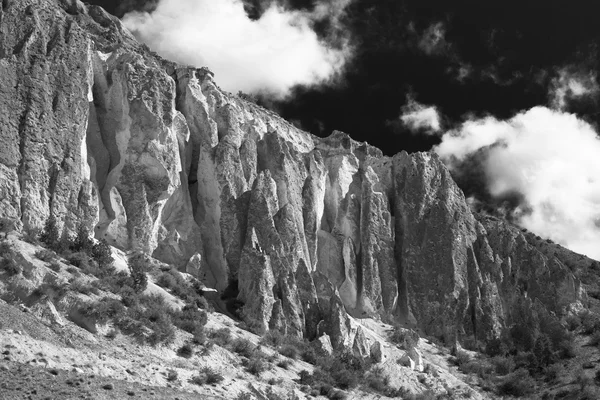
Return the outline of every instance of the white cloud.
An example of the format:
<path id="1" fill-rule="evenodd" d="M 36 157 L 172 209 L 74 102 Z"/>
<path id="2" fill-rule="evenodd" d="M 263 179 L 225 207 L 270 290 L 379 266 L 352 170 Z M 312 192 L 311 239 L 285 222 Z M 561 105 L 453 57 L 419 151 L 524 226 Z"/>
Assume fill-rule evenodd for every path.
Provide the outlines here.
<path id="1" fill-rule="evenodd" d="M 445 39 L 446 30 L 444 24 L 440 21 L 429 26 L 423 33 L 420 40 L 418 45 L 420 49 L 424 52 L 429 55 L 434 55 L 441 54 L 445 52 L 449 46 Z"/>
<path id="2" fill-rule="evenodd" d="M 498 198 L 510 193 L 520 193 L 526 202 L 521 209 L 517 209 L 515 216 L 520 224 L 531 231 L 593 258 L 600 259 L 600 171 L 600 141 L 593 127 L 575 115 L 542 107 L 535 107 L 506 121 L 501 121 L 491 117 L 463 122 L 461 127 L 445 134 L 440 145 L 434 149 L 451 168 L 460 168 L 461 161 L 478 150 L 486 149 L 482 164 L 486 176 L 488 189 L 491 195 Z"/>
<path id="3" fill-rule="evenodd" d="M 316 85 L 328 82 L 339 72 L 351 55 L 350 47 L 346 44 L 341 49 L 333 48 L 319 38 L 313 29 L 313 23 L 328 17 L 336 23 L 349 1 L 338 0 L 317 6 L 313 12 L 287 10 L 276 3 L 271 3 L 258 20 L 252 20 L 247 16 L 241 0 L 161 0 L 153 13 L 137 12 L 126 14 L 122 22 L 142 41 L 163 56 L 181 63 L 209 67 L 215 74 L 218 82 L 225 90 L 252 92 L 267 91 L 278 97 L 285 97 L 293 85 Z"/>
<path id="4" fill-rule="evenodd" d="M 403 124 L 409 128 L 413 132 L 423 132 L 428 134 L 432 134 L 440 131 L 441 125 L 440 116 L 436 107 L 434 106 L 426 106 L 415 101 L 412 97 L 408 96 L 407 99 L 407 105 L 403 106 L 402 113 L 399 117 Z"/>
<path id="5" fill-rule="evenodd" d="M 558 71 L 558 76 L 553 79 L 550 86 L 549 93 L 550 100 L 553 107 L 560 110 L 565 110 L 568 106 L 569 100 L 577 99 L 582 97 L 596 95 L 599 91 L 596 74 L 594 72 L 586 73 L 578 71 L 574 71 L 573 68 L 566 67 Z"/>

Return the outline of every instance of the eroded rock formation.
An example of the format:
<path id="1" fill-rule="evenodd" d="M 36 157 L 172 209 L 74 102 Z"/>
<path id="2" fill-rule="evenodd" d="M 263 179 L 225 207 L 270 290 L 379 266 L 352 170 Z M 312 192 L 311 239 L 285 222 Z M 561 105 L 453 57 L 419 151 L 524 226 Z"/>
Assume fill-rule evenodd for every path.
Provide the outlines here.
<path id="1" fill-rule="evenodd" d="M 519 230 L 501 221 L 474 216 L 448 171 L 434 153 L 383 155 L 381 151 L 337 131 L 322 140 L 298 129 L 271 112 L 219 89 L 209 70 L 186 67 L 165 61 L 135 41 L 116 19 L 97 7 L 66 0 L 3 0 L 0 12 L 0 215 L 19 219 L 25 229 L 40 228 L 51 213 L 70 233 L 82 222 L 114 246 L 125 250 L 142 250 L 161 260 L 195 272 L 207 287 L 234 294 L 242 304 L 241 315 L 258 331 L 277 329 L 289 335 L 312 338 L 327 332 L 334 347 L 346 347 L 361 355 L 369 355 L 370 347 L 361 330 L 352 329 L 349 317 L 384 317 L 413 326 L 451 342 L 470 334 L 480 339 L 495 337 L 520 318 L 514 311 L 527 302 L 560 316 L 583 299 L 580 284 L 558 259 L 546 257 L 529 245 Z"/>

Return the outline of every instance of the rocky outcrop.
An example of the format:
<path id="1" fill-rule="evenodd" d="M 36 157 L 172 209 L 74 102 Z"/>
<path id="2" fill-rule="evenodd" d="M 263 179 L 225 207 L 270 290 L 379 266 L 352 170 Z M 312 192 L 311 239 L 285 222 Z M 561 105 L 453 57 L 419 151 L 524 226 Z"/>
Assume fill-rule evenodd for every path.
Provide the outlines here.
<path id="1" fill-rule="evenodd" d="M 25 229 L 40 228 L 51 213 L 66 232 L 73 232 L 80 223 L 94 230 L 96 236 L 123 250 L 142 250 L 197 275 L 205 286 L 234 297 L 241 306 L 239 313 L 256 331 L 276 330 L 289 335 L 313 339 L 327 332 L 333 347 L 383 359 L 352 326 L 351 317 L 387 317 L 452 342 L 471 335 L 483 340 L 494 337 L 524 316 L 516 311 L 524 304 L 537 304 L 529 309 L 561 316 L 583 298 L 579 282 L 555 257 L 543 255 L 508 223 L 472 215 L 463 194 L 437 156 L 429 153 L 383 155 L 381 151 L 365 143 L 358 143 L 340 131 L 320 139 L 296 128 L 273 113 L 219 89 L 210 70 L 179 66 L 159 58 L 125 31 L 118 20 L 97 7 L 74 1 L 42 0 L 6 0 L 0 12 L 0 217 L 17 218 Z"/>

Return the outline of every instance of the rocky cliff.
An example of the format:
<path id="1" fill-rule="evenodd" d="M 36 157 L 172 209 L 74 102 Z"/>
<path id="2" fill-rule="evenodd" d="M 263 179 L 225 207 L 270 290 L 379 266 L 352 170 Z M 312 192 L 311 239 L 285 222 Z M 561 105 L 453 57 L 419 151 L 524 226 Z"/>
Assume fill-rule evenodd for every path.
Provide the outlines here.
<path id="1" fill-rule="evenodd" d="M 450 174 L 434 153 L 383 155 L 380 150 L 338 131 L 323 140 L 301 131 L 273 113 L 221 90 L 209 70 L 180 66 L 164 60 L 139 43 L 112 17 L 100 8 L 69 0 L 3 0 L 0 12 L 0 216 L 18 219 L 25 230 L 40 229 L 48 215 L 54 215 L 65 232 L 73 232 L 81 222 L 114 246 L 124 250 L 142 250 L 197 275 L 208 286 L 217 288 L 227 298 L 236 300 L 240 315 L 259 333 L 273 328 L 290 335 L 313 338 L 326 331 L 335 346 L 354 346 L 349 317 L 375 316 L 404 323 L 450 342 L 470 336 L 483 340 L 499 336 L 502 330 L 522 321 L 524 312 L 561 317 L 586 299 L 579 282 L 557 258 L 545 256 L 526 241 L 521 231 L 502 221 L 473 215 Z"/>

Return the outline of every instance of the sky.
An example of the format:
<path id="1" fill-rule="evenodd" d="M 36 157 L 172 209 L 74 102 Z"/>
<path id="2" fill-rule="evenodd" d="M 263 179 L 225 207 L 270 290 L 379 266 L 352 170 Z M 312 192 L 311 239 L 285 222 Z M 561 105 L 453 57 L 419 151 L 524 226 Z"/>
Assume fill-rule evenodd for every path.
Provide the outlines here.
<path id="1" fill-rule="evenodd" d="M 600 159 L 598 136 L 600 88 L 598 83 L 600 31 L 594 1 L 518 0 L 487 2 L 476 0 L 132 0 L 121 1 L 91 0 L 118 16 L 140 40 L 165 57 L 186 64 L 210 67 L 220 87 L 236 94 L 239 90 L 255 96 L 261 104 L 277 112 L 296 125 L 319 136 L 328 136 L 334 129 L 344 131 L 357 140 L 366 141 L 381 148 L 389 156 L 401 151 L 435 151 L 440 155 L 475 209 L 500 215 L 536 233 L 596 259 L 600 259 Z"/>

